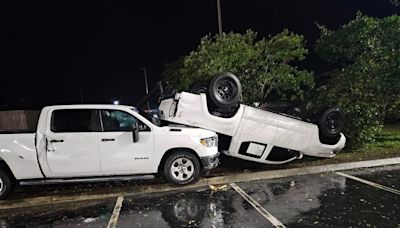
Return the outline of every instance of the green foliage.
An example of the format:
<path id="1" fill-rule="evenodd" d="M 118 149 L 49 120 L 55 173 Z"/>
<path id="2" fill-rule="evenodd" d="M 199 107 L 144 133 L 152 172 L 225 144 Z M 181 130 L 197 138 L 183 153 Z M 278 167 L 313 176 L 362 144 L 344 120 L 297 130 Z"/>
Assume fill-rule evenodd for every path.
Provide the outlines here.
<path id="1" fill-rule="evenodd" d="M 319 89 L 320 93 L 320 104 L 338 105 L 346 112 L 347 126 L 346 132 L 351 146 L 358 146 L 367 141 L 371 141 L 379 131 L 388 112 L 400 99 L 400 31 L 400 16 L 394 15 L 381 19 L 365 16 L 359 13 L 355 19 L 336 31 L 330 31 L 324 27 L 320 27 L 321 35 L 316 46 L 316 51 L 321 57 L 337 66 L 336 70 L 328 73 Z"/>
<path id="2" fill-rule="evenodd" d="M 286 99 L 294 100 L 303 98 L 304 88 L 310 88 L 314 86 L 314 81 L 312 73 L 304 70 L 300 70 L 296 67 L 289 64 L 295 61 L 300 61 L 304 59 L 307 51 L 304 46 L 304 40 L 303 36 L 293 34 L 286 30 L 272 37 L 257 40 L 257 34 L 249 29 L 245 34 L 230 33 L 219 36 L 206 36 L 200 40 L 200 44 L 196 49 L 174 63 L 167 65 L 166 69 L 163 74 L 164 78 L 171 84 L 179 89 L 187 89 L 192 83 L 200 81 L 205 81 L 209 79 L 214 75 L 221 72 L 231 72 L 238 76 L 242 83 L 243 91 L 243 101 L 250 104 L 257 101 L 265 101 L 269 94 L 273 91 L 284 97 L 288 94 L 291 96 Z"/>
<path id="3" fill-rule="evenodd" d="M 398 124 L 390 124 L 384 126 L 383 131 L 376 136 L 376 140 L 372 143 L 364 145 L 366 149 L 380 149 L 384 148 L 395 149 L 400 149 L 400 125 Z"/>
<path id="4" fill-rule="evenodd" d="M 400 99 L 397 99 L 399 100 L 393 102 L 387 109 L 387 113 L 385 118 L 385 122 L 389 123 L 392 122 L 398 122 L 400 119 Z"/>

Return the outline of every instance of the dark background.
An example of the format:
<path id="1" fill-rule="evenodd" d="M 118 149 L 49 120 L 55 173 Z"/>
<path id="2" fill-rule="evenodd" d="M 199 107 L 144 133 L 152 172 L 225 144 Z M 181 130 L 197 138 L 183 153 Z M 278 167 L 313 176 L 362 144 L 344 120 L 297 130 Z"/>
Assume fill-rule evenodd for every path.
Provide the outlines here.
<path id="1" fill-rule="evenodd" d="M 0 4 L 0 81 L 0 109 L 18 109 L 39 108 L 44 105 L 80 103 L 80 91 L 86 103 L 110 103 L 116 98 L 124 104 L 134 104 L 145 95 L 144 79 L 142 67 L 147 68 L 151 88 L 159 79 L 165 63 L 170 62 L 196 48 L 201 37 L 207 34 L 216 34 L 218 29 L 217 20 L 216 0 L 134 1 L 121 2 L 117 1 L 56 1 L 7 1 Z M 259 0 L 244 1 L 222 0 L 223 31 L 243 32 L 250 28 L 263 36 L 280 32 L 285 28 L 304 35 L 307 40 L 307 45 L 311 50 L 319 34 L 315 21 L 334 29 L 354 18 L 358 10 L 370 16 L 382 17 L 399 12 L 399 8 L 390 4 L 389 0 L 277 0 L 273 1 Z M 327 65 L 312 53 L 301 66 L 318 73 L 326 69 Z"/>

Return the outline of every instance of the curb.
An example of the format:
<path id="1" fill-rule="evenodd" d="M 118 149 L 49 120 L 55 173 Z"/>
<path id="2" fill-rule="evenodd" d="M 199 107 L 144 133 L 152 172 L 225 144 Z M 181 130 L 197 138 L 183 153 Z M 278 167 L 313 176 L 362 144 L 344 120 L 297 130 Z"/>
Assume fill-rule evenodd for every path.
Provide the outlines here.
<path id="1" fill-rule="evenodd" d="M 218 185 L 236 182 L 243 182 L 265 180 L 294 176 L 332 172 L 353 169 L 375 167 L 400 164 L 400 157 L 393 158 L 365 161 L 344 163 L 316 166 L 279 170 L 263 171 L 248 173 L 235 174 L 228 176 L 224 176 L 200 179 L 197 183 L 191 185 L 178 187 L 167 184 L 144 186 L 135 186 L 118 189 L 118 191 L 109 191 L 105 193 L 78 194 L 75 195 L 61 196 L 56 195 L 15 200 L 6 201 L 0 202 L 0 211 L 5 210 L 29 207 L 43 206 L 45 205 L 76 202 L 80 201 L 101 200 L 123 196 L 127 197 L 140 196 L 149 193 L 164 193 L 174 191 L 180 191 L 206 187 L 210 185 Z"/>

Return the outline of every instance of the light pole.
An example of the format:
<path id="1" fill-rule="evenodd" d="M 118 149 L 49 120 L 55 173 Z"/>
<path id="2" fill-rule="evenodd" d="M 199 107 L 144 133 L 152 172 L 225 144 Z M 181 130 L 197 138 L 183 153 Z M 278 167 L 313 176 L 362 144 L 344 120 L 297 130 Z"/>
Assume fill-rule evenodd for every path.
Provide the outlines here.
<path id="1" fill-rule="evenodd" d="M 220 0 L 217 0 L 217 5 L 218 19 L 219 35 L 222 36 L 222 22 L 221 7 Z"/>
<path id="2" fill-rule="evenodd" d="M 143 69 L 145 81 L 145 85 L 146 95 L 148 95 L 148 83 L 147 76 L 147 72 L 146 68 L 140 68 L 142 71 Z M 147 101 L 147 107 L 149 112 L 150 112 L 150 108 L 149 101 Z"/>

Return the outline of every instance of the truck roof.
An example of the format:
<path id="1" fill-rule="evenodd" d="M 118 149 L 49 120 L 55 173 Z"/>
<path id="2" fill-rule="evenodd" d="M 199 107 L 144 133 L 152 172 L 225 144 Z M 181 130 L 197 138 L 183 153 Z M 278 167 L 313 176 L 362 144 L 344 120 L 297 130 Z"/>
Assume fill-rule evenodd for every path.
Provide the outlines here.
<path id="1" fill-rule="evenodd" d="M 69 109 L 73 108 L 92 109 L 127 109 L 125 108 L 132 109 L 136 109 L 135 107 L 131 106 L 123 105 L 105 104 L 73 104 L 71 105 L 58 105 L 46 106 L 45 109 Z"/>

